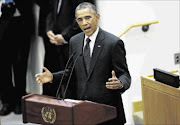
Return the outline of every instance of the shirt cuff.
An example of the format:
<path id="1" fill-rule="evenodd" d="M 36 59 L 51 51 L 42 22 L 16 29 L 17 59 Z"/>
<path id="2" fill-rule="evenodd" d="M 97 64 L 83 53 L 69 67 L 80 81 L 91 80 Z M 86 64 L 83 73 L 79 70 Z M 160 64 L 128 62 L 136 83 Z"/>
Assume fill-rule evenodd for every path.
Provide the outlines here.
<path id="1" fill-rule="evenodd" d="M 119 89 L 122 89 L 124 87 L 123 83 Z"/>

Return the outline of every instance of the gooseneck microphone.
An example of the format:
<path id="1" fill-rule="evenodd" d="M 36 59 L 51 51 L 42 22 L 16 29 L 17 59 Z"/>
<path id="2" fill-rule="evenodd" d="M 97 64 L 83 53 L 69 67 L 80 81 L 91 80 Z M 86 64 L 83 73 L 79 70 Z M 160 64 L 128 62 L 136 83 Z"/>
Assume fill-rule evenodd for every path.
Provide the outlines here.
<path id="1" fill-rule="evenodd" d="M 70 61 L 76 53 L 75 51 L 73 54 L 72 53 L 68 60 L 65 67 L 61 80 L 56 93 L 56 97 L 58 100 L 59 91 L 63 80 L 66 72 L 66 68 L 67 69 L 70 62 Z"/>
<path id="2" fill-rule="evenodd" d="M 67 83 L 63 96 L 63 100 L 64 100 L 66 93 L 67 90 L 69 85 L 72 74 L 75 66 L 76 62 L 81 55 L 82 57 L 82 53 L 76 57 L 73 64 L 69 77 Z"/>

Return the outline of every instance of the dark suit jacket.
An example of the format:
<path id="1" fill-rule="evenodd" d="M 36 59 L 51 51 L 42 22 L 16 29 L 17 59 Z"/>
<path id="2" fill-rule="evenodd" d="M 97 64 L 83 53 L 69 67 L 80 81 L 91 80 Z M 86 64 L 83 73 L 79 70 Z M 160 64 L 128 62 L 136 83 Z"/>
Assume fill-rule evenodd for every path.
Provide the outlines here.
<path id="1" fill-rule="evenodd" d="M 75 65 L 75 71 L 77 83 L 76 84 L 77 99 L 88 100 L 100 103 L 111 105 L 116 107 L 117 108 L 118 116 L 118 121 L 122 123 L 126 123 L 121 95 L 122 91 L 123 92 L 129 88 L 131 83 L 131 77 L 129 73 L 128 68 L 126 61 L 126 54 L 124 46 L 123 41 L 121 40 L 117 37 L 101 29 L 100 28 L 98 35 L 96 39 L 94 48 L 93 53 L 91 58 L 90 69 L 89 75 L 87 75 L 85 66 L 83 58 L 83 56 L 80 56 L 77 61 Z M 74 59 L 79 55 L 83 53 L 83 47 L 84 33 L 80 33 L 71 38 L 70 43 L 70 53 L 76 52 Z M 123 83 L 124 87 L 123 89 L 116 90 L 112 90 L 105 88 L 105 83 L 109 80 L 107 79 L 112 77 L 112 73 L 111 75 L 112 70 L 115 70 L 116 76 Z M 54 80 L 61 78 L 62 73 L 61 71 L 57 73 L 52 74 L 54 75 Z"/>
<path id="2" fill-rule="evenodd" d="M 17 8 L 18 8 L 19 11 L 24 21 L 24 23 L 25 29 L 29 29 L 24 31 L 24 33 L 25 31 L 27 35 L 28 33 L 28 37 L 31 37 L 29 36 L 34 35 L 36 27 L 34 26 L 36 26 L 35 23 L 35 13 L 33 9 L 35 8 L 33 8 L 34 4 L 34 0 L 26 0 L 28 1 L 20 0 L 14 0 L 15 3 Z M 31 38 L 27 38 L 29 39 Z"/>
<path id="3" fill-rule="evenodd" d="M 58 1 L 60 0 L 51 0 L 51 5 L 49 13 L 47 17 L 46 26 L 46 31 L 52 30 L 55 34 L 62 34 L 66 41 L 70 41 L 69 40 L 71 37 L 81 31 L 79 27 L 75 21 L 75 9 L 76 3 L 74 3 L 74 0 L 62 0 L 60 11 L 61 12 L 57 13 Z"/>
<path id="4" fill-rule="evenodd" d="M 38 4 L 40 8 L 39 11 L 39 17 L 38 28 L 38 32 L 39 36 L 43 36 L 42 37 L 46 36 L 46 22 L 47 16 L 50 11 L 52 8 L 52 6 L 50 6 L 51 0 L 35 0 L 36 4 Z"/>

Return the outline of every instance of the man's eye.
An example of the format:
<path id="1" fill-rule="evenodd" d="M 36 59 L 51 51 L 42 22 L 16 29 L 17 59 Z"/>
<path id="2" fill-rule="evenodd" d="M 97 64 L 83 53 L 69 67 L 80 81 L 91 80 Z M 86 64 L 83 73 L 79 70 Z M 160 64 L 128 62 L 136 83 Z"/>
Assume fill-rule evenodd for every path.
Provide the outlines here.
<path id="1" fill-rule="evenodd" d="M 92 17 L 90 16 L 86 16 L 85 19 L 90 19 Z"/>
<path id="2" fill-rule="evenodd" d="M 82 19 L 80 18 L 76 19 L 79 21 L 82 21 Z"/>

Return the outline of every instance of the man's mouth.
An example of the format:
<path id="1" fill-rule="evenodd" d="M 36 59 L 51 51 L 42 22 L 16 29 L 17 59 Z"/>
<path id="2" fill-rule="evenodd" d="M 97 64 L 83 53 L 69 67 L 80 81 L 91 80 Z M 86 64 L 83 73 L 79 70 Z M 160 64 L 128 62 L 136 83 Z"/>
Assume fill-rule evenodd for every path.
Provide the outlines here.
<path id="1" fill-rule="evenodd" d="M 84 28 L 84 30 L 87 30 L 91 28 L 92 27 L 86 27 L 88 28 Z"/>

